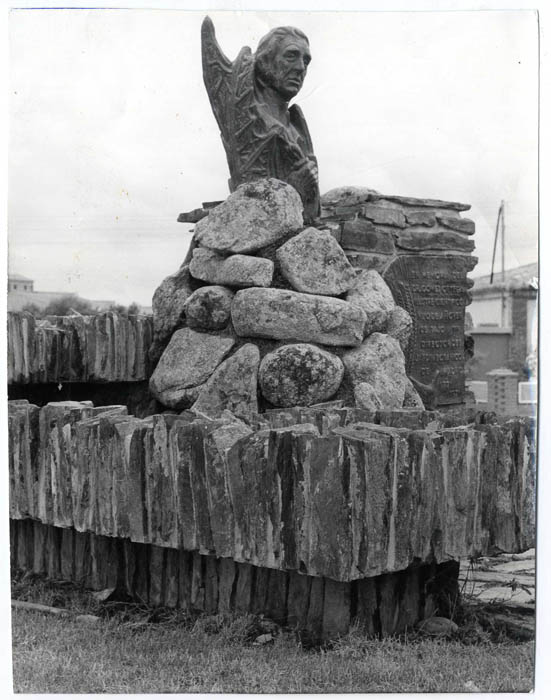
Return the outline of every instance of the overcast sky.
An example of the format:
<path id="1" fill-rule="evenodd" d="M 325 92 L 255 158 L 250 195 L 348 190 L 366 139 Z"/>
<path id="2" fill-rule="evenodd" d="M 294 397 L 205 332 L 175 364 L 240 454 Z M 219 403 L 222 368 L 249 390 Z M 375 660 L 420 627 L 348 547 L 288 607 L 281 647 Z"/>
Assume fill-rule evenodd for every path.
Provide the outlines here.
<path id="1" fill-rule="evenodd" d="M 199 30 L 204 13 L 169 10 L 20 10 L 10 13 L 11 98 L 9 159 L 9 270 L 34 278 L 36 290 L 75 291 L 83 296 L 149 305 L 156 286 L 182 262 L 190 240 L 189 225 L 175 223 L 179 213 L 227 196 L 228 170 L 222 145 L 202 81 Z M 319 163 L 321 192 L 340 185 L 364 185 L 383 193 L 456 200 L 473 204 L 467 215 L 476 220 L 476 252 L 480 262 L 473 275 L 489 273 L 499 201 L 505 200 L 507 268 L 537 260 L 537 17 L 533 11 L 480 12 L 211 13 L 222 48 L 232 60 L 244 44 L 255 49 L 259 39 L 273 27 L 290 24 L 300 27 L 309 37 L 313 60 L 298 101 L 306 115 Z"/>

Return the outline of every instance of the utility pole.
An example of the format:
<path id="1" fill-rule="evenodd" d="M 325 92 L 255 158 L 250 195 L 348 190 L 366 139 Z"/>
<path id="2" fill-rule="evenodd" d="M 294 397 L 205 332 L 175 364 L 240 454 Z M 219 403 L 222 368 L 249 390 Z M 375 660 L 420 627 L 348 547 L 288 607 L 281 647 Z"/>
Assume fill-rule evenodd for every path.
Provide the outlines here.
<path id="1" fill-rule="evenodd" d="M 506 315 L 506 302 L 505 279 L 505 235 L 504 212 L 504 202 L 502 199 L 498 212 L 494 241 L 490 280 L 490 284 L 493 284 L 494 270 L 495 259 L 500 228 L 500 222 L 501 224 L 501 282 L 502 286 L 501 293 L 501 327 L 505 327 Z"/>

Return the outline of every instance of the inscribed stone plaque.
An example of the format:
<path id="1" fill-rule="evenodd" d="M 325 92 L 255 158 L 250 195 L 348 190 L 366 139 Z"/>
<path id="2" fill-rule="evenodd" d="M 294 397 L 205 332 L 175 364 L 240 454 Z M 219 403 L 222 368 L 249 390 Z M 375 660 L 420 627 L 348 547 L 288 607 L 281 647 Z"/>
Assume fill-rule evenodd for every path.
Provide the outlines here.
<path id="1" fill-rule="evenodd" d="M 413 330 L 406 353 L 406 367 L 408 375 L 422 384 L 433 388 L 437 406 L 461 403 L 464 397 L 465 376 L 464 367 L 464 328 L 465 306 L 471 302 L 468 290 L 472 283 L 466 276 L 476 263 L 476 258 L 469 256 L 406 255 L 398 258 L 391 264 L 384 276 L 393 293 L 396 303 L 406 309 L 413 319 Z"/>

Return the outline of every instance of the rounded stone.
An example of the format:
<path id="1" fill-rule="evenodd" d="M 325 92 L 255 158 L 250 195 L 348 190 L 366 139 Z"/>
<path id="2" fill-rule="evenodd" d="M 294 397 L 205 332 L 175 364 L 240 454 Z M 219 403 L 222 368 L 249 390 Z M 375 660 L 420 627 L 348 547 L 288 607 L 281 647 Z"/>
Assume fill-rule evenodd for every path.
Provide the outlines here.
<path id="1" fill-rule="evenodd" d="M 337 296 L 347 291 L 352 285 L 356 275 L 343 250 L 330 232 L 310 227 L 288 241 L 279 248 L 276 254 L 282 274 L 296 291 L 321 295 Z"/>
<path id="2" fill-rule="evenodd" d="M 265 356 L 261 363 L 259 371 L 259 382 L 263 396 L 276 407 L 307 406 L 325 401 L 335 394 L 341 383 L 344 372 L 343 363 L 338 357 L 314 345 L 302 343 L 283 346 Z"/>
<path id="3" fill-rule="evenodd" d="M 240 185 L 225 201 L 210 211 L 208 216 L 200 220 L 195 229 L 194 238 L 199 245 L 226 254 L 250 253 L 271 244 L 285 237 L 289 232 L 301 230 L 303 223 L 303 205 L 299 193 L 290 185 L 274 178 L 265 178 Z"/>
<path id="4" fill-rule="evenodd" d="M 184 308 L 186 318 L 188 326 L 195 329 L 204 330 L 220 330 L 227 326 L 230 316 L 231 303 L 234 295 L 231 290 L 219 285 L 212 285 L 199 288 L 189 296 L 185 303 Z"/>

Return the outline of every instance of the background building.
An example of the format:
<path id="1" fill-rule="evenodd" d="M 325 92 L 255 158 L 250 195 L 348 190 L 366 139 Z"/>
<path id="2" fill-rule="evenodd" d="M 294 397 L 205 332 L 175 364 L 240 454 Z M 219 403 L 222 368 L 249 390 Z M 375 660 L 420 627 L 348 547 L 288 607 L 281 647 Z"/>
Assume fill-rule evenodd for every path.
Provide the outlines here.
<path id="1" fill-rule="evenodd" d="M 467 376 L 478 403 L 492 402 L 492 397 L 488 395 L 489 385 L 507 383 L 507 413 L 521 413 L 531 411 L 536 401 L 537 379 L 538 313 L 538 263 L 533 263 L 495 274 L 492 285 L 488 275 L 475 278 L 471 292 L 473 300 L 468 310 L 473 325 L 465 331 L 474 338 L 474 356 L 467 366 Z"/>
<path id="2" fill-rule="evenodd" d="M 34 280 L 18 274 L 8 274 L 8 288 L 7 311 L 20 311 L 26 306 L 31 304 L 37 307 L 41 310 L 45 309 L 51 302 L 68 296 L 72 293 L 66 291 L 62 292 L 34 291 Z M 77 295 L 73 295 L 81 301 L 88 302 L 96 311 L 103 311 L 108 309 L 116 303 L 112 300 L 95 300 L 85 299 Z"/>

